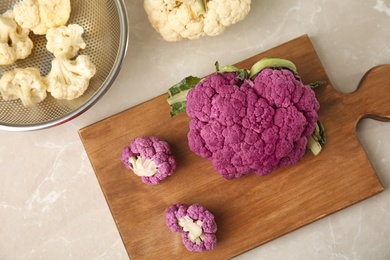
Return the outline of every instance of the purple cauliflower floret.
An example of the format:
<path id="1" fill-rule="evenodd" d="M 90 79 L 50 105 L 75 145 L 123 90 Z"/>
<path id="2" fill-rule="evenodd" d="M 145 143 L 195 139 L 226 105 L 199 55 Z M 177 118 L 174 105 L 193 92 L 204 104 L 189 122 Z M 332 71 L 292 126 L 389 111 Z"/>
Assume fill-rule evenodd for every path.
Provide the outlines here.
<path id="1" fill-rule="evenodd" d="M 216 235 L 217 227 L 215 220 L 214 215 L 205 208 L 199 204 L 194 204 L 190 206 L 178 203 L 169 207 L 166 212 L 166 224 L 171 231 L 181 233 L 183 243 L 188 250 L 192 252 L 200 252 L 206 250 L 213 250 L 217 245 Z"/>
<path id="2" fill-rule="evenodd" d="M 192 118 L 188 135 L 189 146 L 192 151 L 201 156 L 211 160 L 214 168 L 226 179 L 238 178 L 252 171 L 259 175 L 265 175 L 280 167 L 291 165 L 300 161 L 306 151 L 307 137 L 313 133 L 318 119 L 319 102 L 317 101 L 313 90 L 295 78 L 294 74 L 289 69 L 263 69 L 254 80 L 249 79 L 239 80 L 234 72 L 219 74 L 214 74 L 207 77 L 190 90 L 187 96 L 186 112 Z"/>
<path id="3" fill-rule="evenodd" d="M 136 175 L 140 176 L 142 180 L 145 184 L 154 185 L 159 183 L 169 176 L 173 174 L 176 167 L 176 161 L 174 157 L 171 153 L 170 147 L 168 143 L 156 137 L 138 137 L 130 142 L 129 146 L 123 148 L 121 158 L 121 160 L 127 168 L 132 170 Z"/>

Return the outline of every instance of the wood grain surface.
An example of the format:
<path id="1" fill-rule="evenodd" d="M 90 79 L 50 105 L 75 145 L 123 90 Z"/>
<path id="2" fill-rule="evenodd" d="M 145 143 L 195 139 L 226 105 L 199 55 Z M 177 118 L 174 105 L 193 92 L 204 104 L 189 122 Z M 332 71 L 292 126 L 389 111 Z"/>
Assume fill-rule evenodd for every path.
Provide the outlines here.
<path id="1" fill-rule="evenodd" d="M 189 117 L 184 114 L 171 118 L 165 94 L 79 130 L 79 134 L 102 189 L 128 253 L 132 259 L 229 259 L 242 253 L 376 194 L 384 190 L 356 135 L 356 124 L 363 117 L 372 117 L 388 121 L 390 117 L 389 87 L 390 83 L 390 67 L 386 65 L 375 67 L 364 76 L 357 91 L 350 94 L 343 94 L 334 90 L 307 34 L 272 49 L 240 62 L 235 65 L 241 68 L 249 68 L 262 57 L 270 56 L 286 58 L 294 62 L 304 83 L 325 80 L 329 83 L 314 91 L 321 105 L 319 116 L 326 129 L 327 143 L 318 157 L 308 154 L 297 164 L 276 171 L 263 177 L 250 174 L 235 180 L 226 180 L 213 170 L 211 162 L 198 156 L 190 151 L 187 144 L 187 138 Z M 170 145 L 178 163 L 176 172 L 159 185 L 151 186 L 142 183 L 141 179 L 124 167 L 120 159 L 122 148 L 128 145 L 130 141 L 139 136 L 157 136 L 167 141 Z M 178 233 L 173 233 L 165 226 L 165 211 L 170 205 L 178 202 L 187 204 L 200 203 L 214 213 L 218 227 L 217 235 L 218 245 L 215 250 L 199 253 L 192 253 L 186 250 Z"/>

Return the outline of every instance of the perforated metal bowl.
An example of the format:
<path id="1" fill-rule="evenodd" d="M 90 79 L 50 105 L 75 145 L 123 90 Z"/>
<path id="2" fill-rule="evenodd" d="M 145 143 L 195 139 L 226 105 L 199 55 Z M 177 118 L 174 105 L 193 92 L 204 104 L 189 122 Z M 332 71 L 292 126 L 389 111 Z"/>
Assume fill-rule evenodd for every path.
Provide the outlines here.
<path id="1" fill-rule="evenodd" d="M 93 105 L 109 88 L 117 76 L 120 70 L 127 51 L 128 39 L 128 21 L 126 9 L 123 0 L 71 0 L 71 14 L 68 24 L 76 23 L 82 26 L 85 32 L 83 37 L 87 47 L 78 54 L 85 54 L 90 56 L 91 60 L 96 66 L 97 70 L 95 75 L 90 81 L 90 85 L 84 94 L 80 97 L 71 101 L 55 99 L 48 94 L 46 99 L 32 108 L 25 108 L 22 104 L 20 100 L 5 101 L 0 97 L 0 129 L 14 131 L 26 131 L 43 129 L 62 124 L 80 115 Z M 8 66 L 0 66 L 0 73 L 1 77 L 5 72 L 18 68 L 35 67 L 40 69 L 43 76 L 47 75 L 51 69 L 51 63 L 53 56 L 46 48 L 46 37 L 29 34 L 34 43 L 33 53 L 24 60 L 18 60 L 15 64 Z M 19 0 L 0 0 L 0 14 L 14 7 L 12 6 Z"/>

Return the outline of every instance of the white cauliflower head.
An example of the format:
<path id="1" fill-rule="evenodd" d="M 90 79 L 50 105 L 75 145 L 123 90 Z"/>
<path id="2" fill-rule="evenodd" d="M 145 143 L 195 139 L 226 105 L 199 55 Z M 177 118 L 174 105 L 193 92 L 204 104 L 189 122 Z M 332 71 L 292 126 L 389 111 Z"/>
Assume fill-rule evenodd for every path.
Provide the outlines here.
<path id="1" fill-rule="evenodd" d="M 57 99 L 64 99 L 71 100 L 80 97 L 86 90 L 88 88 L 90 79 L 95 75 L 96 71 L 96 67 L 90 60 L 89 56 L 85 55 L 80 55 L 74 60 L 68 60 L 65 56 L 61 56 L 57 57 L 52 60 L 52 68 L 50 72 L 45 79 L 48 89 L 52 96 Z"/>
<path id="2" fill-rule="evenodd" d="M 75 57 L 80 49 L 83 49 L 87 46 L 82 37 L 84 30 L 80 25 L 76 24 L 71 24 L 67 26 L 62 26 L 55 28 L 50 28 L 47 32 L 46 36 L 47 42 L 46 47 L 50 52 L 54 54 L 55 57 L 62 55 L 69 59 Z"/>
<path id="3" fill-rule="evenodd" d="M 150 22 L 156 31 L 160 33 L 163 38 L 168 41 L 177 41 L 185 38 L 192 39 L 196 39 L 206 35 L 211 36 L 215 36 L 220 34 L 224 31 L 226 27 L 230 26 L 244 19 L 250 11 L 251 0 L 144 0 L 144 8 L 148 16 Z"/>
<path id="4" fill-rule="evenodd" d="M 0 16 L 0 65 L 8 65 L 13 64 L 16 60 L 20 59 L 24 59 L 30 55 L 34 46 L 32 41 L 29 37 L 29 29 L 22 29 L 16 22 L 12 11 L 9 11 Z"/>
<path id="5" fill-rule="evenodd" d="M 71 10 L 70 0 L 24 0 L 14 5 L 15 20 L 22 28 L 31 30 L 38 35 L 44 35 L 49 28 L 54 28 L 60 26 L 65 25 L 69 19 Z"/>
<path id="6" fill-rule="evenodd" d="M 37 103 L 39 103 L 45 99 L 47 95 L 47 88 L 41 77 L 39 68 L 32 68 L 19 69 L 19 68 L 9 72 L 5 73 L 0 80 L 0 90 L 2 97 L 5 101 L 11 100 L 20 99 L 26 108 L 34 106 Z"/>

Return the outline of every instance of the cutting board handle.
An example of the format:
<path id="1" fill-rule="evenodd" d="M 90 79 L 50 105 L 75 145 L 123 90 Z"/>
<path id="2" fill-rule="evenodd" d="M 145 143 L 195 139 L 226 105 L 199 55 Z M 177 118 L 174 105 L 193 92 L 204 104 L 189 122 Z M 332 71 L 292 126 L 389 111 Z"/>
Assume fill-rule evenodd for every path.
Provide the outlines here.
<path id="1" fill-rule="evenodd" d="M 353 108 L 360 117 L 359 120 L 362 118 L 372 118 L 377 120 L 386 121 L 390 121 L 390 64 L 385 64 L 374 67 L 365 73 L 360 82 L 357 89 L 353 93 L 347 94 L 345 100 L 348 105 L 353 106 Z"/>

